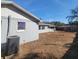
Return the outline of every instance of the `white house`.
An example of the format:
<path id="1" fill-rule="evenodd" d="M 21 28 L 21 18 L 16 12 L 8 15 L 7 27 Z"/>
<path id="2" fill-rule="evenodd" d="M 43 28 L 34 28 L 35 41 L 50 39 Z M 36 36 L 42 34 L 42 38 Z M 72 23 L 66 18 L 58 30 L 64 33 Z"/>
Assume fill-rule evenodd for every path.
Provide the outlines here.
<path id="1" fill-rule="evenodd" d="M 47 24 L 43 22 L 39 22 L 39 33 L 51 32 L 54 32 L 55 30 L 55 26 L 53 25 Z"/>
<path id="2" fill-rule="evenodd" d="M 16 35 L 20 37 L 20 44 L 21 44 L 35 40 L 36 40 L 40 37 L 39 36 L 38 28 L 39 30 L 38 26 L 39 18 L 38 18 L 30 13 L 26 10 L 21 7 L 15 3 L 11 1 L 2 1 L 1 4 L 1 31 L 2 29 L 1 34 L 1 43 L 5 43 L 7 39 L 5 38 L 8 36 L 12 36 Z"/>

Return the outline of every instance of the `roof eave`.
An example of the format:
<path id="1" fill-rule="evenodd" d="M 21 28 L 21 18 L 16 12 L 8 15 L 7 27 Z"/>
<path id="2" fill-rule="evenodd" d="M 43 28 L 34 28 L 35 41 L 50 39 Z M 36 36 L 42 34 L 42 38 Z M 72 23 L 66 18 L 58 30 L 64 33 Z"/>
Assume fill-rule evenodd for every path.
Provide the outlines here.
<path id="1" fill-rule="evenodd" d="M 13 4 L 11 5 L 15 6 L 27 14 L 36 19 L 37 22 L 40 22 L 40 19 L 29 12 L 23 8 L 21 7 L 17 4 L 12 1 L 1 1 L 1 4 Z"/>

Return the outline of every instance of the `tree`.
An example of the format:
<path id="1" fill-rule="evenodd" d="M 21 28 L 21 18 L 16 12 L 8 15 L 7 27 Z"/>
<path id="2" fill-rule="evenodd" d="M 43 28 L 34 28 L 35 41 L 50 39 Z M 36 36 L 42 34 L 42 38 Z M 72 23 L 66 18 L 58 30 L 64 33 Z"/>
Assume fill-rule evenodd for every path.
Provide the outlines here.
<path id="1" fill-rule="evenodd" d="M 69 23 L 70 24 L 74 24 L 76 22 L 78 25 L 78 8 L 73 9 L 71 11 L 71 15 L 66 17 L 68 19 Z"/>
<path id="2" fill-rule="evenodd" d="M 71 25 L 75 24 L 73 25 L 78 25 L 78 21 L 74 21 L 69 23 Z"/>
<path id="3" fill-rule="evenodd" d="M 57 22 L 51 22 L 50 24 L 57 26 L 61 26 L 65 24 L 64 23 L 56 21 Z"/>

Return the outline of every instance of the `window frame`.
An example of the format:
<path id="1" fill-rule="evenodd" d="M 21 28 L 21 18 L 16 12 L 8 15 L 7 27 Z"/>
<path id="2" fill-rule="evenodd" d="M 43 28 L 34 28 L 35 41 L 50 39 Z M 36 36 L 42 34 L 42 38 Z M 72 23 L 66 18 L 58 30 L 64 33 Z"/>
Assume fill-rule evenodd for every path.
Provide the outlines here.
<path id="1" fill-rule="evenodd" d="M 22 21 L 18 21 L 17 24 L 17 32 L 20 32 L 25 30 L 26 28 L 26 22 Z M 23 25 L 24 25 L 24 28 L 20 28 L 19 29 L 20 25 L 22 26 L 21 24 L 24 23 Z M 22 23 L 20 24 L 18 23 Z"/>

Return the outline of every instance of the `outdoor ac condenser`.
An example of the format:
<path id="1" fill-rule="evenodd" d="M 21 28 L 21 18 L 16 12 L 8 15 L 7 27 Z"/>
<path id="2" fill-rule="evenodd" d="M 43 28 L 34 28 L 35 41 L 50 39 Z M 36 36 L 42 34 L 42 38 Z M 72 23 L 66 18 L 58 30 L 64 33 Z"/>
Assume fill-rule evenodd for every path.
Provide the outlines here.
<path id="1" fill-rule="evenodd" d="M 8 56 L 14 54 L 16 54 L 18 52 L 19 48 L 19 39 L 21 39 L 17 36 L 9 36 L 8 38 L 7 36 L 7 41 L 5 47 L 5 49 L 1 47 L 1 51 L 3 49 L 2 53 L 3 52 L 5 53 L 2 55 Z"/>
<path id="2" fill-rule="evenodd" d="M 7 44 L 6 51 L 6 55 L 9 55 L 17 53 L 19 48 L 19 37 L 17 36 L 9 36 L 7 39 Z"/>

